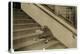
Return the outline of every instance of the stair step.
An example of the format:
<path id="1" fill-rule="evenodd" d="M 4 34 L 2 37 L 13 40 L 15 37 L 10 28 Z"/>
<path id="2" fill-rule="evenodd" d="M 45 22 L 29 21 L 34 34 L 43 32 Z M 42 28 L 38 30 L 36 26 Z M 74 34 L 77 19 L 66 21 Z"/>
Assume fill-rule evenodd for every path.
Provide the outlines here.
<path id="1" fill-rule="evenodd" d="M 31 19 L 31 17 L 22 10 L 20 9 L 13 9 L 13 15 L 14 19 L 19 18 L 19 19 L 22 18 L 27 18 Z"/>
<path id="2" fill-rule="evenodd" d="M 26 15 L 24 12 L 20 11 L 15 11 L 17 12 L 13 12 L 13 16 L 19 15 L 24 14 L 22 15 Z"/>
<path id="3" fill-rule="evenodd" d="M 27 15 L 22 15 L 24 14 L 20 15 L 16 14 L 18 15 L 13 15 L 13 18 L 16 19 L 24 18 L 25 19 L 32 19 Z"/>
<path id="4" fill-rule="evenodd" d="M 30 33 L 25 35 L 19 36 L 15 36 L 14 35 L 13 40 L 18 40 L 19 39 L 20 40 L 24 38 L 32 37 L 33 36 L 37 36 L 41 34 L 42 33 L 35 32 L 34 33 Z"/>
<path id="5" fill-rule="evenodd" d="M 16 14 L 18 15 L 21 14 L 25 14 L 22 10 L 18 9 L 13 9 L 13 15 L 17 15 Z"/>
<path id="6" fill-rule="evenodd" d="M 13 12 L 22 12 L 22 10 L 21 9 L 13 8 Z"/>
<path id="7" fill-rule="evenodd" d="M 25 21 L 26 20 L 26 21 L 31 20 L 35 21 L 32 19 L 25 19 L 21 18 L 22 19 L 14 19 L 14 21 L 16 21 L 20 20 L 21 22 L 21 20 Z"/>
<path id="8" fill-rule="evenodd" d="M 26 15 L 25 12 L 21 11 L 23 10 L 17 11 L 13 10 L 13 16 L 24 15 Z"/>
<path id="9" fill-rule="evenodd" d="M 19 49 L 23 47 L 27 46 L 38 43 L 39 42 L 45 41 L 43 40 L 45 39 L 41 39 L 37 41 L 33 40 L 28 41 L 15 45 L 13 45 L 14 50 Z"/>
<path id="10" fill-rule="evenodd" d="M 19 29 L 32 27 L 40 27 L 40 25 L 36 23 L 23 23 L 19 24 L 13 24 L 13 29 Z"/>
<path id="11" fill-rule="evenodd" d="M 19 11 L 21 12 L 15 11 L 17 12 L 13 12 L 13 18 L 16 19 L 21 19 L 19 18 L 23 19 L 21 18 L 26 19 L 32 19 L 29 15 L 24 12 Z"/>
<path id="12" fill-rule="evenodd" d="M 15 40 L 13 42 L 14 45 L 20 44 L 24 42 L 27 42 L 28 41 L 37 39 L 38 35 L 34 35 L 34 36 L 27 37 Z"/>
<path id="13" fill-rule="evenodd" d="M 50 39 L 48 43 L 46 44 L 45 45 L 45 41 L 39 42 L 35 44 L 30 45 L 22 48 L 20 50 L 24 51 L 25 50 L 41 50 L 41 49 L 49 47 L 50 45 L 60 43 L 56 40 L 53 40 L 53 39 L 49 37 Z"/>
<path id="14" fill-rule="evenodd" d="M 19 29 L 14 29 L 13 32 L 25 31 L 25 30 L 29 31 L 30 30 L 36 30 L 41 28 L 39 27 L 33 27 L 29 28 L 25 28 Z"/>
<path id="15" fill-rule="evenodd" d="M 43 37 L 44 35 L 43 36 L 42 33 L 33 33 L 31 34 L 27 34 L 27 37 L 26 35 L 17 37 L 14 37 L 13 41 L 14 40 L 13 44 L 14 43 L 15 44 L 19 44 L 23 42 L 28 41 L 32 39 L 37 40 L 40 38 L 38 37 L 42 35 Z M 45 37 L 47 35 L 49 34 L 46 34 Z"/>
<path id="16" fill-rule="evenodd" d="M 31 20 L 35 21 L 33 19 L 25 18 L 17 18 L 13 19 L 14 21 L 17 20 Z"/>
<path id="17" fill-rule="evenodd" d="M 13 34 L 13 36 L 20 36 L 32 33 L 35 33 L 37 31 L 35 30 L 40 30 L 40 28 L 38 27 L 33 28 L 27 29 L 29 28 L 25 29 L 16 30 Z"/>
<path id="18" fill-rule="evenodd" d="M 43 43 L 39 43 L 32 46 L 29 46 L 29 49 L 32 50 L 40 50 L 44 48 L 46 49 L 48 47 L 53 44 L 56 44 L 60 42 L 56 41 L 50 40 L 52 41 L 49 41 L 46 45 L 43 41 Z"/>
<path id="19" fill-rule="evenodd" d="M 57 44 L 49 46 L 49 47 L 46 48 L 48 49 L 65 49 L 66 47 L 60 43 L 57 43 Z"/>
<path id="20" fill-rule="evenodd" d="M 26 23 L 34 23 L 36 22 L 30 19 L 22 19 L 24 20 L 20 19 L 22 20 L 14 20 L 14 24 Z"/>
<path id="21" fill-rule="evenodd" d="M 31 18 L 30 17 L 26 15 L 24 16 L 25 15 L 21 15 L 15 16 L 13 14 L 13 18 L 16 19 L 33 19 Z"/>

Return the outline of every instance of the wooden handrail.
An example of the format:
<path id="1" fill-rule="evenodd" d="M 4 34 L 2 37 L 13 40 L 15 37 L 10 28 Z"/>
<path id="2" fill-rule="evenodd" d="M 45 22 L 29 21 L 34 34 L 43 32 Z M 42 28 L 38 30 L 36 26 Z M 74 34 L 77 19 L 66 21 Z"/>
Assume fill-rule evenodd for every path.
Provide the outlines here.
<path id="1" fill-rule="evenodd" d="M 60 20 L 62 19 L 51 12 L 41 5 L 39 4 L 34 4 L 47 14 L 53 19 L 54 19 L 66 28 L 74 34 L 76 35 L 74 36 L 77 36 L 77 32 L 75 28 L 74 28 L 70 25 L 66 23 L 62 20 Z"/>

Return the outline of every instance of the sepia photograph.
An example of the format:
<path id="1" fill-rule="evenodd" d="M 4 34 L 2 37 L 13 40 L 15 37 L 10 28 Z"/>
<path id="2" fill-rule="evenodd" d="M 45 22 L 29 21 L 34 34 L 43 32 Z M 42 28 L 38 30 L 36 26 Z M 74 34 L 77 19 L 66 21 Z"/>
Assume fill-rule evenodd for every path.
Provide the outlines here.
<path id="1" fill-rule="evenodd" d="M 12 9 L 11 13 L 8 15 L 12 15 L 11 20 L 12 29 L 10 30 L 12 30 L 11 35 L 12 33 L 11 38 L 13 38 L 9 40 L 11 40 L 10 43 L 13 43 L 9 45 L 11 49 L 11 47 L 12 47 L 14 51 L 24 51 L 37 50 L 41 50 L 46 49 L 44 50 L 59 49 L 72 49 L 77 48 L 77 7 L 75 6 L 59 5 L 50 4 L 46 4 L 30 3 L 15 2 L 11 3 L 13 4 L 12 7 L 8 7 Z"/>

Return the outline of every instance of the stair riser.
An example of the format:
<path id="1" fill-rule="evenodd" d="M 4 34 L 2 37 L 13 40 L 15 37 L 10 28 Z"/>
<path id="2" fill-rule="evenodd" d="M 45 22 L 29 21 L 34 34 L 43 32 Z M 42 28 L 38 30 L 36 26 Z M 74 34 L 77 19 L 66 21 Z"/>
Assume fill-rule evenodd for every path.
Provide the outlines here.
<path id="1" fill-rule="evenodd" d="M 25 15 L 26 16 L 22 15 L 14 15 L 16 16 L 12 16 L 16 19 L 21 19 L 19 18 L 27 19 L 31 19 L 31 18 Z"/>
<path id="2" fill-rule="evenodd" d="M 35 33 L 37 31 L 35 30 L 40 30 L 40 28 L 38 27 L 34 27 L 36 28 L 32 28 L 23 30 L 19 30 L 17 31 L 13 30 L 14 36 L 19 36 L 31 33 Z"/>
<path id="3" fill-rule="evenodd" d="M 24 14 L 24 12 L 20 10 L 16 10 L 18 11 L 13 11 L 14 14 L 18 14 L 16 13 L 20 14 Z"/>
<path id="4" fill-rule="evenodd" d="M 29 28 L 32 27 L 30 28 L 35 27 L 39 27 L 41 25 L 35 24 L 26 24 L 24 25 L 14 25 L 13 27 L 14 31 L 16 29 L 28 28 Z"/>
<path id="5" fill-rule="evenodd" d="M 42 41 L 28 46 L 23 47 L 20 49 L 18 50 L 23 50 L 21 51 L 28 50 L 39 50 L 47 47 L 45 46 L 53 39 L 49 37 L 50 40 L 49 41 L 46 45 L 45 42 L 46 41 Z M 54 41 L 55 41 L 55 40 L 54 39 Z M 40 45 L 41 45 L 41 46 L 40 47 Z"/>
<path id="6" fill-rule="evenodd" d="M 14 40 L 14 44 L 19 44 L 26 41 L 29 40 L 33 39 L 37 40 L 38 39 L 39 41 L 39 36 L 44 36 L 39 33 L 35 33 L 37 34 L 33 33 L 36 35 L 33 35 L 33 34 L 29 36 L 25 35 L 25 37 L 18 39 Z M 47 38 L 49 41 L 54 38 L 51 38 L 53 37 L 48 37 Z M 45 36 L 46 36 L 46 35 L 45 34 Z M 54 40 L 55 40 L 56 39 L 54 39 Z M 19 42 L 20 42 L 21 43 L 19 43 Z"/>
<path id="7" fill-rule="evenodd" d="M 56 43 L 58 44 L 51 45 L 50 47 L 46 48 L 47 49 L 63 49 L 67 48 L 60 43 Z"/>
<path id="8" fill-rule="evenodd" d="M 14 20 L 14 24 L 18 24 L 25 23 L 34 23 L 34 21 L 32 20 Z"/>
<path id="9" fill-rule="evenodd" d="M 22 12 L 23 13 L 13 13 L 13 17 L 16 18 L 20 18 L 29 19 L 33 19 L 31 17 Z"/>
<path id="10" fill-rule="evenodd" d="M 39 49 L 33 49 L 32 47 L 36 48 L 34 47 L 41 47 L 37 45 L 44 44 L 44 41 L 42 41 L 28 46 L 23 47 L 17 50 L 23 51 L 30 50 L 41 50 Z"/>
<path id="11" fill-rule="evenodd" d="M 35 33 L 36 30 L 23 30 L 25 31 L 14 32 L 13 36 L 14 35 L 15 36 L 19 36 L 31 33 Z"/>
<path id="12" fill-rule="evenodd" d="M 21 17 L 15 16 L 17 17 L 14 16 L 15 19 L 12 20 L 21 19 L 30 19 L 27 17 L 22 16 L 24 17 L 20 16 Z"/>
<path id="13" fill-rule="evenodd" d="M 15 50 L 23 50 L 26 47 L 30 46 L 29 46 L 37 43 L 43 42 L 44 40 L 38 40 L 38 41 L 36 41 L 35 40 L 33 41 L 33 40 L 31 40 L 32 42 L 29 43 L 26 43 L 26 45 L 22 46 L 23 44 L 20 46 L 21 47 L 15 48 Z M 26 48 L 27 49 L 29 50 L 28 48 Z M 34 41 L 35 41 L 35 42 Z M 34 43 L 33 43 L 34 42 Z M 14 46 L 15 47 L 15 46 Z"/>
<path id="14" fill-rule="evenodd" d="M 13 12 L 13 15 L 15 16 L 24 15 L 22 16 L 27 15 L 25 13 L 21 12 Z"/>
<path id="15" fill-rule="evenodd" d="M 24 11 L 23 13 L 23 10 L 17 10 L 15 11 L 16 10 L 13 11 L 14 15 L 17 14 L 22 14 L 26 15 Z"/>
<path id="16" fill-rule="evenodd" d="M 38 35 L 34 35 L 34 36 L 27 37 L 16 40 L 13 41 L 13 43 L 14 45 L 19 44 L 20 44 L 27 41 L 34 40 L 36 41 L 38 39 Z"/>
<path id="17" fill-rule="evenodd" d="M 31 18 L 25 14 L 26 15 L 21 14 L 12 15 L 15 17 L 20 17 Z"/>

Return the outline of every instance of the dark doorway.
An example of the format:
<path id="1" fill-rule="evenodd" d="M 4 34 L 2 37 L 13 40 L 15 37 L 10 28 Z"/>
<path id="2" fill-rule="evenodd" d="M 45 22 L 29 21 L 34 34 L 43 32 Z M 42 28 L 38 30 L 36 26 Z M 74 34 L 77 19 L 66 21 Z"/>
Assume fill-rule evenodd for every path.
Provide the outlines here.
<path id="1" fill-rule="evenodd" d="M 21 9 L 21 3 L 19 2 L 13 2 L 13 8 Z"/>

